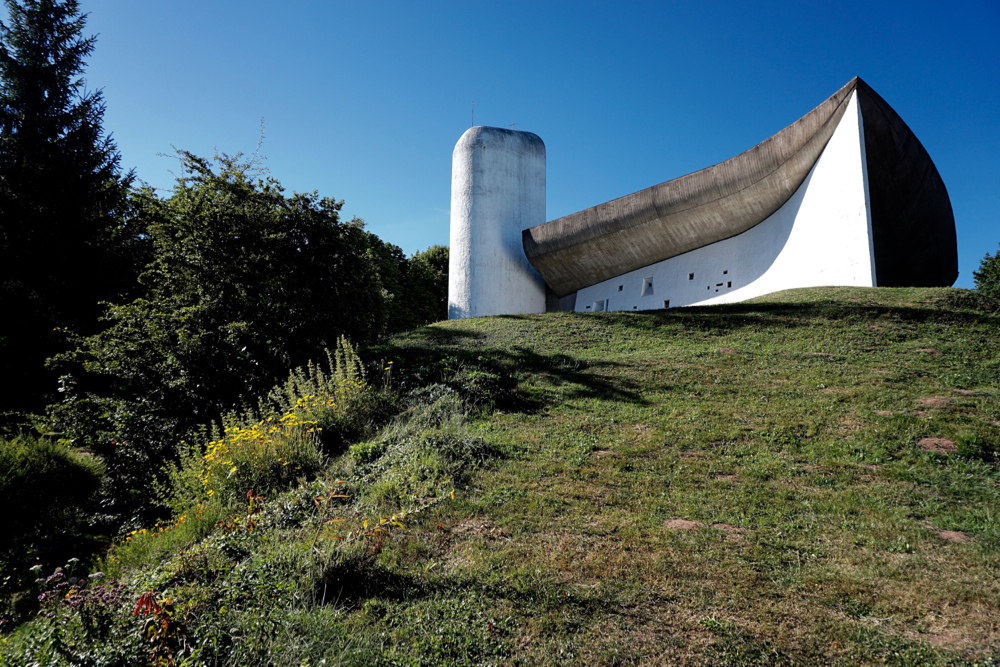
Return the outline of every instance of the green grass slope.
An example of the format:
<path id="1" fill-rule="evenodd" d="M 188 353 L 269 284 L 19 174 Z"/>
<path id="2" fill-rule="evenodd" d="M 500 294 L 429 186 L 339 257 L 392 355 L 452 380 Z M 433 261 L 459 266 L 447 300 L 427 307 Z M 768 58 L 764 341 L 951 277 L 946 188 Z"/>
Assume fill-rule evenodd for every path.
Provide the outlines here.
<path id="1" fill-rule="evenodd" d="M 955 290 L 809 289 L 775 294 L 746 304 L 642 313 L 505 317 L 442 323 L 398 340 L 399 349 L 424 354 L 470 353 L 503 359 L 519 370 L 521 391 L 534 410 L 496 415 L 480 424 L 487 440 L 517 455 L 480 476 L 441 522 L 448 538 L 406 568 L 438 563 L 441 581 L 470 581 L 490 592 L 496 614 L 511 618 L 511 656 L 530 664 L 828 664 L 850 663 L 947 664 L 997 655 L 1000 477 L 993 459 L 1000 444 L 1000 317 L 962 308 L 962 294 Z"/>
<path id="2" fill-rule="evenodd" d="M 231 585 L 201 611 L 228 641 L 247 647 L 242 664 L 801 665 L 990 665 L 1000 662 L 1000 357 L 1000 314 L 962 290 L 825 288 L 785 292 L 742 304 L 639 313 L 551 314 L 442 322 L 398 337 L 372 352 L 391 364 L 392 381 L 416 388 L 444 368 L 476 389 L 481 412 L 467 418 L 438 406 L 331 460 L 326 475 L 269 503 L 257 530 L 244 534 L 218 521 L 163 550 L 123 564 L 115 574 L 133 588 L 182 599 L 189 587 Z M 369 540 L 316 540 L 324 515 L 311 498 L 336 487 L 358 498 L 344 522 L 415 509 L 398 527 Z M 9 656 L 36 639 L 23 629 L 4 644 Z"/>

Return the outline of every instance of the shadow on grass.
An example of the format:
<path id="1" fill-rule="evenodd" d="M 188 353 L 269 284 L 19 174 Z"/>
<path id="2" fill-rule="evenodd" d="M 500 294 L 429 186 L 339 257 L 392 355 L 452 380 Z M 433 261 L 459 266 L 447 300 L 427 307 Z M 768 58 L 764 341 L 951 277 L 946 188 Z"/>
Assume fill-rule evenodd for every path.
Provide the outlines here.
<path id="1" fill-rule="evenodd" d="M 425 327 L 409 333 L 399 344 L 387 343 L 367 350 L 369 356 L 394 359 L 393 380 L 406 390 L 437 383 L 451 386 L 464 396 L 484 390 L 491 396 L 479 397 L 478 403 L 500 411 L 532 413 L 541 409 L 547 401 L 517 392 L 517 379 L 528 375 L 546 377 L 554 384 L 575 386 L 570 390 L 563 390 L 564 398 L 597 398 L 644 404 L 639 384 L 608 372 L 626 365 L 608 361 L 585 360 L 565 353 L 543 354 L 530 349 L 531 340 L 523 340 L 527 345 L 490 345 L 490 335 L 469 329 Z M 500 319 L 518 319 L 513 316 Z"/>
<path id="2" fill-rule="evenodd" d="M 429 593 L 426 582 L 416 577 L 392 572 L 381 566 L 361 560 L 351 559 L 329 564 L 313 583 L 313 595 L 317 602 L 352 607 L 358 606 L 367 600 L 373 598 L 397 600 L 410 599 L 423 596 Z"/>
<path id="3" fill-rule="evenodd" d="M 590 398 L 646 405 L 639 382 L 627 378 L 629 364 L 599 358 L 606 342 L 624 339 L 641 350 L 644 337 L 733 335 L 747 329 L 751 333 L 764 329 L 775 332 L 828 326 L 837 323 L 848 326 L 934 323 L 997 327 L 1000 317 L 985 310 L 969 307 L 979 303 L 960 290 L 931 290 L 872 292 L 840 289 L 821 292 L 811 301 L 780 300 L 638 312 L 578 313 L 573 312 L 501 316 L 422 327 L 369 348 L 367 357 L 395 360 L 393 384 L 405 390 L 436 383 L 449 385 L 476 406 L 508 412 L 534 413 L 553 400 Z M 518 381 L 530 376 L 561 388 L 556 393 L 536 392 L 531 395 L 518 391 Z"/>

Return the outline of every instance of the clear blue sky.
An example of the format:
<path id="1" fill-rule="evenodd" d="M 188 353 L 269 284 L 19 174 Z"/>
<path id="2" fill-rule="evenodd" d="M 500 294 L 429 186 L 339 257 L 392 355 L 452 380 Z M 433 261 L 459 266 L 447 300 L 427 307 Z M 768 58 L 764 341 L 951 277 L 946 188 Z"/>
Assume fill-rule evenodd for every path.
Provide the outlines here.
<path id="1" fill-rule="evenodd" d="M 155 187 L 170 187 L 173 161 L 156 155 L 177 146 L 197 153 L 253 151 L 263 116 L 267 167 L 289 191 L 312 191 L 346 200 L 345 212 L 365 219 L 370 230 L 409 253 L 448 242 L 451 151 L 470 122 L 470 105 L 475 100 L 475 123 L 533 131 L 547 143 L 547 219 L 552 219 L 714 164 L 751 147 L 805 114 L 854 76 L 859 74 L 901 115 L 930 153 L 948 188 L 958 228 L 960 274 L 956 286 L 972 287 L 972 270 L 1000 243 L 1000 4 L 997 0 L 940 2 L 538 2 L 431 2 L 219 0 L 82 0 L 82 9 L 90 14 L 87 33 L 100 35 L 86 74 L 90 88 L 103 88 L 107 104 L 105 128 L 113 133 L 125 165 Z"/>

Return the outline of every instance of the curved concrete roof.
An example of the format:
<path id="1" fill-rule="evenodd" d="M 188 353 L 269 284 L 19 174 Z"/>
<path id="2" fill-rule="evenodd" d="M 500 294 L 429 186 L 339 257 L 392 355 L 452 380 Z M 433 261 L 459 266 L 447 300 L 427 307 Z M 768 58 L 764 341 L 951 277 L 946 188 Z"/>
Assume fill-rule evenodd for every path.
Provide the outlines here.
<path id="1" fill-rule="evenodd" d="M 760 223 L 782 206 L 803 183 L 843 116 L 852 92 L 859 89 L 861 103 L 888 109 L 885 122 L 895 127 L 895 120 L 908 133 L 902 140 L 908 150 L 915 145 L 925 157 L 924 151 L 900 119 L 866 84 L 856 77 L 799 120 L 754 147 L 726 161 L 618 199 L 525 230 L 521 236 L 526 256 L 555 294 L 561 297 L 585 287 L 742 233 Z M 916 160 L 914 168 L 926 176 L 928 163 L 937 177 L 929 156 L 926 161 Z M 892 145 L 884 149 L 886 164 L 892 160 Z M 894 168 L 891 164 L 882 170 L 888 175 Z M 951 218 L 951 233 L 954 238 L 954 222 Z M 940 203 L 941 196 L 931 197 Z"/>

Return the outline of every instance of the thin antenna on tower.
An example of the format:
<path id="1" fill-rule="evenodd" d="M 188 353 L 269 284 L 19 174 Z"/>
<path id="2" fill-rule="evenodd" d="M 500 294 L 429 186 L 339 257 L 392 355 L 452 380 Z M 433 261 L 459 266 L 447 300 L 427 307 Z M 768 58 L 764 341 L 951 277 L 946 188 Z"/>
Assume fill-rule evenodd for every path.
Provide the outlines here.
<path id="1" fill-rule="evenodd" d="M 474 101 L 472 101 L 471 121 L 471 127 L 474 127 Z"/>

